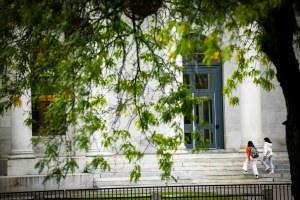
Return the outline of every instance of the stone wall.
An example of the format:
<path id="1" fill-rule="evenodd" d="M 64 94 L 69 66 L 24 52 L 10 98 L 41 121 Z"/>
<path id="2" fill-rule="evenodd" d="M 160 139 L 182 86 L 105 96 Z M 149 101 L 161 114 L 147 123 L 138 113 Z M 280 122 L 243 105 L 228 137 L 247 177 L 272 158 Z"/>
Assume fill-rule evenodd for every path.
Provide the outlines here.
<path id="1" fill-rule="evenodd" d="M 68 189 L 80 189 L 93 188 L 93 174 L 89 174 L 85 173 L 87 174 L 80 174 L 68 175 L 65 180 L 61 181 L 60 185 L 56 183 L 55 179 L 52 179 L 44 184 L 43 183 L 45 176 L 39 175 L 41 176 L 23 176 L 17 177 L 19 176 L 11 177 L 0 177 L 0 192 L 5 192 L 28 191 L 37 191 L 52 190 L 56 190 L 61 189 L 59 190 Z"/>

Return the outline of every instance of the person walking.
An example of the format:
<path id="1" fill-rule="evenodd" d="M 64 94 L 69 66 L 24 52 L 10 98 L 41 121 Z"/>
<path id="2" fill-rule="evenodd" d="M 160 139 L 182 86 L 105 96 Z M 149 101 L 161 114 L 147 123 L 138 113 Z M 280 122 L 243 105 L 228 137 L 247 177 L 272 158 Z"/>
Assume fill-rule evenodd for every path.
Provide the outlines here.
<path id="1" fill-rule="evenodd" d="M 248 164 L 252 164 L 252 168 L 255 180 L 259 178 L 258 173 L 257 166 L 257 162 L 258 152 L 254 145 L 252 141 L 248 141 L 248 146 L 247 144 L 246 151 L 247 157 L 245 161 L 244 160 L 243 168 L 243 172 L 244 174 L 248 174 Z"/>
<path id="2" fill-rule="evenodd" d="M 267 137 L 265 137 L 264 139 L 265 143 L 264 141 L 263 153 L 263 157 L 262 164 L 266 167 L 265 169 L 267 172 L 270 171 L 269 174 L 273 174 L 274 173 L 273 158 L 272 144 L 271 140 Z M 269 165 L 267 163 L 268 161 Z"/>

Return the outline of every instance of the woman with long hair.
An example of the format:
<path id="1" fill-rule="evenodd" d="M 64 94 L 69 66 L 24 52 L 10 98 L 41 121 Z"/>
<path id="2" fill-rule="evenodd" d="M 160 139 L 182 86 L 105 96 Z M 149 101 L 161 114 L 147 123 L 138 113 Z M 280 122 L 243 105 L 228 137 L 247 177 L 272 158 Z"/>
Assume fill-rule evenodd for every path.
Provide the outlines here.
<path id="1" fill-rule="evenodd" d="M 274 173 L 273 158 L 272 144 L 271 140 L 267 137 L 265 137 L 264 139 L 265 143 L 264 141 L 263 154 L 263 158 L 262 163 L 266 168 L 264 169 L 268 172 L 269 170 L 269 174 L 273 174 Z M 268 161 L 269 165 L 267 163 Z"/>
<path id="2" fill-rule="evenodd" d="M 252 168 L 254 176 L 255 180 L 256 179 L 260 178 L 258 176 L 258 172 L 256 162 L 257 164 L 257 158 L 253 158 L 251 155 L 251 149 L 254 148 L 253 150 L 257 150 L 256 149 L 252 141 L 248 141 L 248 146 L 247 144 L 246 151 L 247 157 L 245 161 L 244 160 L 243 169 L 243 173 L 246 174 L 248 173 L 248 164 L 252 164 Z"/>

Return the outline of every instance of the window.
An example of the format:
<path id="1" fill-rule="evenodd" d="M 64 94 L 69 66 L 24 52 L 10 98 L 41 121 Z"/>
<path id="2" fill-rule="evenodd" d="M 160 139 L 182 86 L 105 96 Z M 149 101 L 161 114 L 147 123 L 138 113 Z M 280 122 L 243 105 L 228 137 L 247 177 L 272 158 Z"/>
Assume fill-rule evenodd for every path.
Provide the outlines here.
<path id="1" fill-rule="evenodd" d="M 42 133 L 45 129 L 45 116 L 47 109 L 47 108 L 51 103 L 53 99 L 53 96 L 49 95 L 43 95 L 45 96 L 40 96 L 38 100 L 34 101 L 32 105 L 32 117 L 34 121 L 32 127 L 32 135 L 37 137 L 38 133 Z"/>
<path id="2" fill-rule="evenodd" d="M 196 83 L 194 84 L 196 85 L 196 89 L 211 89 L 211 87 L 210 74 L 195 74 L 196 78 L 195 76 L 196 81 L 195 79 Z"/>
<path id="3" fill-rule="evenodd" d="M 62 105 L 59 109 L 59 114 L 56 110 L 56 113 L 51 112 L 50 106 L 54 100 L 54 96 L 57 92 L 57 85 L 55 79 L 55 74 L 53 71 L 53 69 L 48 67 L 49 68 L 39 69 L 37 70 L 33 80 L 32 87 L 32 135 L 35 136 L 60 135 L 64 135 L 66 131 L 66 113 L 62 111 L 66 110 Z M 48 115 L 52 116 L 47 119 Z"/>

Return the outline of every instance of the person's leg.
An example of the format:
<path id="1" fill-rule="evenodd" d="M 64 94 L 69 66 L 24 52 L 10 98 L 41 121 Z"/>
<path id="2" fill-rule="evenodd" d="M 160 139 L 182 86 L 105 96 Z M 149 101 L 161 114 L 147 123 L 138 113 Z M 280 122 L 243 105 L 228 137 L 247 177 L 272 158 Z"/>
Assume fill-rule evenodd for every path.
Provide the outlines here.
<path id="1" fill-rule="evenodd" d="M 271 171 L 270 173 L 274 173 L 273 159 L 273 156 L 270 156 L 269 159 L 269 163 Z"/>
<path id="2" fill-rule="evenodd" d="M 268 158 L 264 157 L 262 161 L 262 163 L 265 167 L 266 170 L 269 170 L 270 168 L 267 164 L 266 162 Z"/>
<path id="3" fill-rule="evenodd" d="M 256 162 L 257 164 L 257 159 L 255 158 L 256 159 L 252 159 L 252 166 L 253 172 L 255 176 L 255 178 L 258 178 L 258 172 Z"/>
<path id="4" fill-rule="evenodd" d="M 248 163 L 248 159 L 246 158 L 245 162 L 244 160 L 243 168 L 242 168 L 245 174 L 246 172 L 247 174 Z"/>

